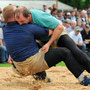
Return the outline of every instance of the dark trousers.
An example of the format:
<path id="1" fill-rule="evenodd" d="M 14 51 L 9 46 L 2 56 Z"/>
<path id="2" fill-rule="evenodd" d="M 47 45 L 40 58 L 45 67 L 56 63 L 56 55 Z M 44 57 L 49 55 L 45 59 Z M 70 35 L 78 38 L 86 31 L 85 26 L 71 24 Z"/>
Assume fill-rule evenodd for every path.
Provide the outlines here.
<path id="1" fill-rule="evenodd" d="M 65 48 L 61 47 L 63 48 L 60 47 L 58 48 L 54 48 L 49 50 L 45 55 L 45 59 L 49 67 L 55 66 L 55 65 L 61 61 L 64 61 L 68 69 L 73 73 L 76 78 L 78 78 L 80 75 L 84 70 L 85 69 L 81 66 L 83 65 L 81 65 L 76 61 L 71 52 L 69 49 Z"/>
<path id="2" fill-rule="evenodd" d="M 76 78 L 79 77 L 80 74 L 85 70 L 87 70 L 90 74 L 90 58 L 84 53 L 80 50 L 71 38 L 67 35 L 62 35 L 64 36 L 61 36 L 57 44 L 59 47 L 65 47 L 67 48 L 62 48 L 52 49 L 48 51 L 50 52 L 46 53 L 45 58 L 46 62 L 48 63 L 49 67 L 54 66 L 59 62 L 62 61 L 64 61 L 68 69 L 73 73 Z M 44 71 L 39 73 L 38 73 L 35 75 L 41 76 L 45 76 L 46 78 L 46 72 Z"/>
<path id="3" fill-rule="evenodd" d="M 84 68 L 86 70 L 90 73 L 90 58 L 84 53 L 80 50 L 71 38 L 67 35 L 64 35 L 60 37 L 57 44 L 59 47 L 65 47 L 69 49 L 73 55 L 76 61 L 81 64 Z"/>

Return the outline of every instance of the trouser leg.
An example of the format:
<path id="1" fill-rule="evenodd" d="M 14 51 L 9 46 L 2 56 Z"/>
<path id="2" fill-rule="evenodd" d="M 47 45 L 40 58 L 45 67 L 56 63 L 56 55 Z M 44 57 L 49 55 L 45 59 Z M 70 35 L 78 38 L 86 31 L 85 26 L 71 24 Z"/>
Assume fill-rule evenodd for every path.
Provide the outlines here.
<path id="1" fill-rule="evenodd" d="M 47 76 L 46 71 L 42 71 L 42 72 L 37 73 L 33 75 L 34 79 L 37 80 L 44 80 L 46 77 Z M 38 47 L 41 48 L 40 44 L 37 42 Z"/>
<path id="2" fill-rule="evenodd" d="M 62 35 L 58 41 L 57 45 L 60 47 L 64 47 L 68 48 L 76 59 L 74 60 L 77 60 L 90 74 L 90 58 L 84 53 L 80 50 L 71 38 L 67 35 L 63 35 L 63 37 Z"/>
<path id="3" fill-rule="evenodd" d="M 70 50 L 69 50 L 66 48 L 59 48 L 61 47 L 57 48 L 51 49 L 45 54 L 45 59 L 49 67 L 50 67 L 54 66 L 61 61 L 64 61 L 68 69 L 73 73 L 76 78 L 78 78 L 80 74 L 84 71 L 83 67 L 77 62 L 71 53 Z"/>

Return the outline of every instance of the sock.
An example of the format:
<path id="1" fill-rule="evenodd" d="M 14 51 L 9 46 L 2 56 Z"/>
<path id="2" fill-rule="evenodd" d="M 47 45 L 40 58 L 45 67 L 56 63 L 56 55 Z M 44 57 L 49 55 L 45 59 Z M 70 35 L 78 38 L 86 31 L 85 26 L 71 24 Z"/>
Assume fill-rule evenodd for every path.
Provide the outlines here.
<path id="1" fill-rule="evenodd" d="M 84 79 L 85 75 L 81 74 L 78 78 L 79 82 L 82 82 Z"/>

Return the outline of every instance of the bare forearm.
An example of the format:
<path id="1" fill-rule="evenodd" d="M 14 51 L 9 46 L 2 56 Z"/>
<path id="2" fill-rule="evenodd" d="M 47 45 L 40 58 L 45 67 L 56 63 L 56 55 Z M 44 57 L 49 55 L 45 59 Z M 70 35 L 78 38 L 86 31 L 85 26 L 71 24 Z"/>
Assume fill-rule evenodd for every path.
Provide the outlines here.
<path id="1" fill-rule="evenodd" d="M 89 44 L 90 40 L 90 39 L 85 39 L 84 43 Z"/>
<path id="2" fill-rule="evenodd" d="M 0 38 L 0 45 L 3 46 L 4 46 L 2 40 Z"/>
<path id="3" fill-rule="evenodd" d="M 90 39 L 86 39 L 86 41 L 90 42 Z"/>
<path id="4" fill-rule="evenodd" d="M 52 35 L 49 41 L 43 46 L 42 50 L 46 52 L 44 53 L 47 53 L 51 44 L 57 39 L 58 39 L 58 38 L 64 29 L 64 26 L 59 24 L 54 30 Z"/>
<path id="5" fill-rule="evenodd" d="M 82 43 L 77 43 L 78 46 L 82 46 L 84 44 Z"/>
<path id="6" fill-rule="evenodd" d="M 60 35 L 63 31 L 64 30 L 64 26 L 60 24 L 55 28 L 57 29 L 54 29 L 53 33 L 49 41 L 48 42 L 49 45 L 51 45 Z"/>

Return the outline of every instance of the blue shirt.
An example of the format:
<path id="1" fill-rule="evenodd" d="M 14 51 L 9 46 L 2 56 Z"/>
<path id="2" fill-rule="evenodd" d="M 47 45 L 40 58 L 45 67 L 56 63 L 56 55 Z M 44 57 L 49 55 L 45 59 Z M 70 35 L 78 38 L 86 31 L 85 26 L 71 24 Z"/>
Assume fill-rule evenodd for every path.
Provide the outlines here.
<path id="1" fill-rule="evenodd" d="M 9 22 L 4 28 L 3 35 L 4 33 L 4 38 L 7 50 L 8 50 L 8 52 L 13 59 L 14 61 L 19 62 L 23 61 L 30 57 L 31 56 L 35 55 L 38 51 L 39 49 L 36 43 L 35 38 L 43 36 L 48 36 L 49 30 L 47 28 L 43 28 L 38 26 L 34 24 L 25 24 L 20 26 L 17 22 Z"/>

